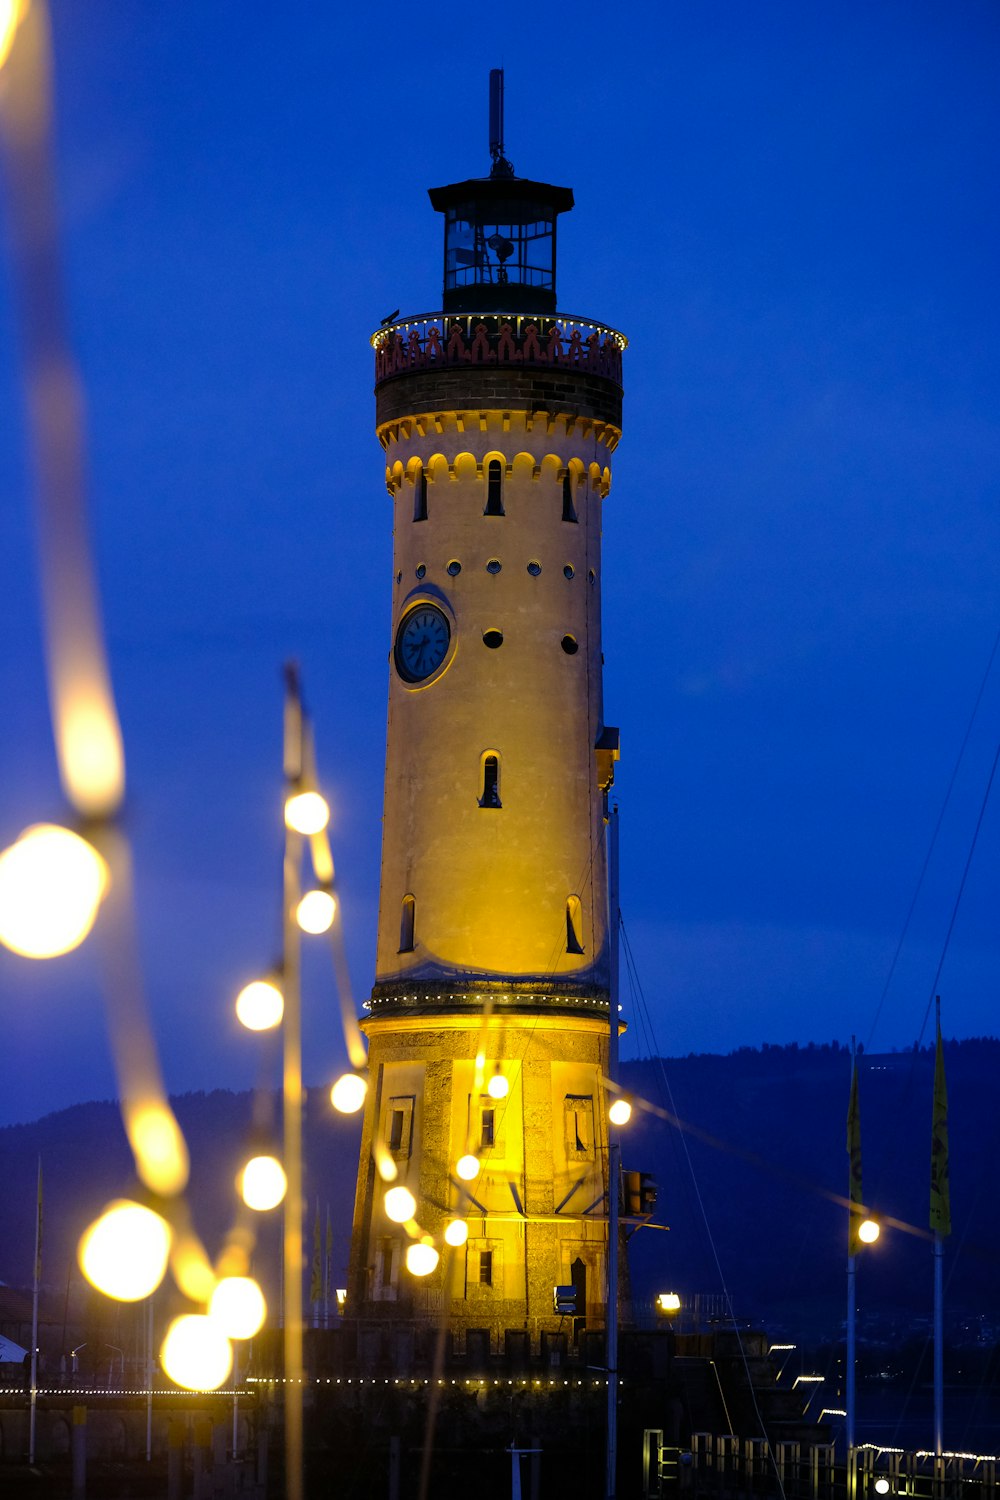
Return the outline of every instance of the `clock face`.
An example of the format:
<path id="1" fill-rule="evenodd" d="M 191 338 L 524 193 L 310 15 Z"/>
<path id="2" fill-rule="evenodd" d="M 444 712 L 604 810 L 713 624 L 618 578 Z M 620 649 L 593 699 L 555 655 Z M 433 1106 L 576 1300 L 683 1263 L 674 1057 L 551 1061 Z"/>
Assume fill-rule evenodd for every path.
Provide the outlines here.
<path id="1" fill-rule="evenodd" d="M 423 681 L 436 672 L 448 653 L 451 631 L 448 619 L 440 609 L 431 604 L 421 604 L 409 612 L 401 622 L 397 632 L 394 656 L 397 670 L 404 681 L 415 683 Z"/>

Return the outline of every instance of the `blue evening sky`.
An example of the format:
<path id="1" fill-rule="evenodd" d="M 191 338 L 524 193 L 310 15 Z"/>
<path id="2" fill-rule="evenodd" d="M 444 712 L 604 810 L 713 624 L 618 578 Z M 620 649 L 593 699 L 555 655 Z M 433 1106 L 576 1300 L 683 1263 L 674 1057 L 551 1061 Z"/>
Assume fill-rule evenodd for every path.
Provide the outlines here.
<path id="1" fill-rule="evenodd" d="M 804 5 L 795 0 L 718 0 L 506 10 L 337 5 L 56 0 L 58 169 L 73 336 L 87 391 L 93 508 L 114 675 L 124 724 L 146 973 L 169 1088 L 248 1087 L 258 1048 L 232 1017 L 234 991 L 274 958 L 279 922 L 281 661 L 298 657 L 314 714 L 358 997 L 372 982 L 391 575 L 391 517 L 374 430 L 369 332 L 386 312 L 431 310 L 440 303 L 440 224 L 425 189 L 487 171 L 487 70 L 506 65 L 508 151 L 519 173 L 574 187 L 577 207 L 559 226 L 559 305 L 627 332 L 625 430 L 604 515 L 606 718 L 622 727 L 623 914 L 663 1052 L 857 1036 L 876 1050 L 913 1043 L 920 1029 L 1000 732 L 1000 663 L 989 678 L 887 999 L 878 1002 L 999 625 L 1000 343 L 997 312 L 1000 14 L 992 0 Z M 15 332 L 6 257 L 0 276 L 0 491 L 3 495 L 0 844 L 61 807 L 47 722 Z M 115 1091 L 90 950 L 40 966 L 0 951 L 3 1064 L 0 1123 Z M 1000 966 L 997 914 L 1000 805 L 988 804 L 941 978 L 946 1035 L 995 1034 Z M 306 969 L 307 1082 L 324 1082 L 342 1059 L 332 981 L 318 953 Z"/>

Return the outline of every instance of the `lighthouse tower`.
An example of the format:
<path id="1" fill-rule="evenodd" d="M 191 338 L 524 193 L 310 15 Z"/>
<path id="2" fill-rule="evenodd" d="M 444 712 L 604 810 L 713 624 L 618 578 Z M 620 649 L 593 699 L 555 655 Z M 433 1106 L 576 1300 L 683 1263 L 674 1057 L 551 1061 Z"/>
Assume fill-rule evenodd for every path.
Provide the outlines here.
<path id="1" fill-rule="evenodd" d="M 362 1025 L 369 1042 L 370 1075 L 355 1212 L 347 1312 L 359 1320 L 443 1318 L 460 1340 L 465 1329 L 489 1329 L 496 1349 L 509 1329 L 537 1334 L 566 1326 L 555 1306 L 554 1288 L 573 1286 L 576 1318 L 600 1327 L 606 1300 L 608 1154 L 604 1091 L 609 1029 L 608 901 L 604 830 L 619 736 L 604 720 L 600 597 L 602 509 L 621 428 L 623 336 L 601 323 L 556 311 L 557 217 L 573 207 L 572 190 L 515 176 L 502 141 L 502 74 L 491 77 L 491 174 L 430 190 L 431 205 L 444 216 L 443 310 L 384 324 L 374 336 L 377 435 L 384 451 L 394 536 L 384 817 L 376 980 Z M 407 1268 L 407 1248 L 422 1238 L 442 1252 L 434 1272 L 421 1278 Z M 406 1186 L 417 1206 L 402 1225 L 385 1211 L 390 1186 Z"/>

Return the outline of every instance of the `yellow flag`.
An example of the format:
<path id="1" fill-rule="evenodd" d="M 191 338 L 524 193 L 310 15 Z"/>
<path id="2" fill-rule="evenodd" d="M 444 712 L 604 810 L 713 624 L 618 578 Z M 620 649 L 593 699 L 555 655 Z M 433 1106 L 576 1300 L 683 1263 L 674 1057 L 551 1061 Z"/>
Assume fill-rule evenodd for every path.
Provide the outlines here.
<path id="1" fill-rule="evenodd" d="M 863 1218 L 862 1164 L 861 1155 L 860 1122 L 858 1100 L 857 1061 L 853 1063 L 850 1099 L 847 1120 L 847 1150 L 849 1157 L 849 1187 L 850 1209 L 849 1232 L 849 1255 L 854 1256 L 859 1249 L 858 1230 Z"/>
<path id="2" fill-rule="evenodd" d="M 313 1236 L 313 1253 L 311 1277 L 310 1297 L 311 1303 L 318 1306 L 322 1297 L 321 1240 L 319 1204 L 317 1199 Z"/>
<path id="3" fill-rule="evenodd" d="M 930 1228 L 936 1235 L 947 1236 L 951 1233 L 947 1089 L 944 1064 L 942 1037 L 938 1021 L 935 1065 L 930 1172 Z"/>

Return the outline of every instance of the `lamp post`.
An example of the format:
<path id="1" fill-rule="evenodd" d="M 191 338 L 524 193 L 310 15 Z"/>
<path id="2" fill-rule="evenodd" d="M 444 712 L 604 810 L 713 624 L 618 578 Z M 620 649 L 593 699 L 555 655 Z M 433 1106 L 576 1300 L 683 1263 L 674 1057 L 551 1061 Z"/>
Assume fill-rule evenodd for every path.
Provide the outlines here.
<path id="1" fill-rule="evenodd" d="M 608 1381 L 607 1394 L 607 1447 L 606 1490 L 607 1500 L 615 1500 L 616 1490 L 617 1443 L 618 1350 L 619 1214 L 620 1146 L 618 1128 L 609 1115 L 608 1221 L 608 1303 L 606 1324 Z M 619 837 L 618 808 L 616 804 L 611 807 L 608 825 L 609 917 L 610 954 L 608 1076 L 612 1083 L 618 1083 L 619 1059 L 618 1015 L 619 973 Z"/>

